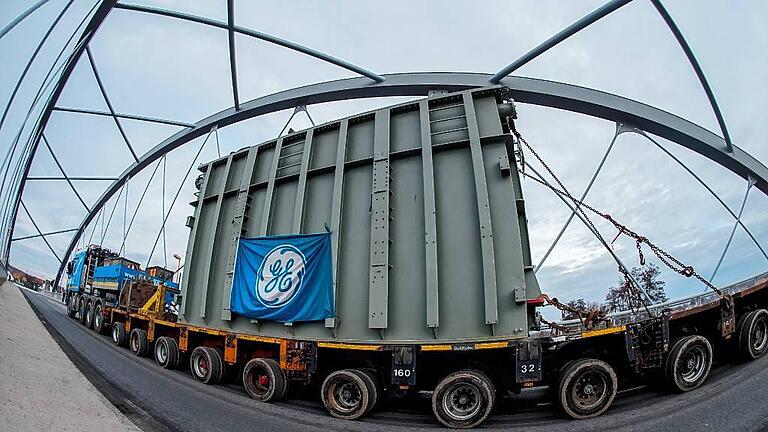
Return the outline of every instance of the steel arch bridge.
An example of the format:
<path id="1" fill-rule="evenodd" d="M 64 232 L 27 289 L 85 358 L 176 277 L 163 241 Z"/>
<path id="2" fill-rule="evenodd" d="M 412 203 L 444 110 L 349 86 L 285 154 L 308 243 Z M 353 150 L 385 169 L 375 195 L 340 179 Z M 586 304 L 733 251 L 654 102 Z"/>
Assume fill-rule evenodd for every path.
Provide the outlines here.
<path id="1" fill-rule="evenodd" d="M 220 128 L 277 111 L 293 108 L 295 114 L 310 105 L 327 102 L 388 96 L 424 96 L 436 91 L 454 91 L 496 85 L 508 87 L 512 98 L 518 102 L 571 111 L 615 122 L 617 127 L 614 139 L 623 132 L 639 133 L 661 148 L 703 185 L 735 220 L 721 263 L 736 229 L 740 226 L 767 260 L 768 254 L 741 219 L 747 195 L 737 215 L 694 171 L 658 144 L 651 135 L 666 139 L 706 157 L 746 180 L 748 193 L 753 186 L 768 195 L 768 168 L 733 143 L 713 91 L 689 44 L 660 0 L 649 0 L 674 36 L 703 88 L 720 129 L 720 135 L 661 109 L 616 95 L 566 83 L 512 76 L 513 72 L 567 39 L 626 5 L 633 0 L 612 0 L 578 20 L 495 73 L 421 72 L 379 74 L 317 50 L 284 39 L 235 24 L 234 0 L 227 0 L 227 22 L 175 11 L 109 0 L 101 0 L 96 2 L 62 49 L 45 77 L 3 161 L 2 170 L 0 221 L 1 227 L 0 256 L 3 264 L 7 264 L 14 241 L 40 237 L 60 263 L 55 282 L 57 286 L 68 259 L 89 225 L 114 195 L 119 193 L 128 180 L 171 151 Z M 171 18 L 226 31 L 228 36 L 228 55 L 233 105 L 194 123 L 115 112 L 89 46 L 113 9 Z M 82 178 L 67 176 L 48 143 L 45 131 L 52 114 L 58 110 L 112 118 L 134 160 L 121 174 L 113 178 Z M 360 77 L 318 83 L 292 89 L 241 102 L 237 73 L 236 34 L 253 38 L 318 59 L 355 73 Z M 87 211 L 78 227 L 44 233 L 31 217 L 22 199 L 26 185 L 31 180 L 30 169 L 41 144 L 49 150 L 62 175 L 53 179 L 66 181 Z M 57 103 L 78 62 L 84 55 L 88 60 L 108 109 L 104 111 L 64 108 Z M 183 127 L 144 154 L 137 154 L 120 123 L 126 119 Z M 0 119 L 0 130 L 4 126 L 10 109 L 31 65 L 74 0 L 68 0 L 37 46 L 17 82 Z M 112 180 L 95 203 L 89 207 L 74 185 L 75 180 Z M 38 235 L 14 238 L 14 230 L 20 209 L 26 211 Z M 59 257 L 47 239 L 50 235 L 73 232 L 64 256 Z M 40 0 L 0 31 L 1 38 L 50 0 Z M 562 235 L 576 211 L 574 211 L 545 255 L 541 265 Z M 588 192 L 605 160 L 606 153 L 584 194 Z M 31 129 L 27 139 L 21 140 L 25 128 Z"/>

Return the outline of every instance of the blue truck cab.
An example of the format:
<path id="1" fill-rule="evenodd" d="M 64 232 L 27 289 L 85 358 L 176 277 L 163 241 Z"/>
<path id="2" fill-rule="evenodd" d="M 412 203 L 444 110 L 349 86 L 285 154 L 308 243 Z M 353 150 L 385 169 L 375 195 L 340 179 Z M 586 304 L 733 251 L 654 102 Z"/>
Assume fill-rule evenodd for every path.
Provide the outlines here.
<path id="1" fill-rule="evenodd" d="M 81 322 L 89 327 L 94 325 L 101 326 L 100 315 L 105 313 L 109 309 L 117 306 L 121 292 L 125 289 L 134 281 L 139 279 L 152 282 L 156 285 L 164 284 L 166 288 L 166 293 L 164 301 L 166 310 L 175 312 L 174 295 L 178 293 L 178 285 L 172 279 L 175 273 L 159 266 L 151 267 L 143 271 L 139 263 L 120 256 L 98 245 L 90 245 L 85 249 L 77 252 L 67 266 L 67 296 L 68 314 L 74 318 L 79 312 Z"/>
<path id="2" fill-rule="evenodd" d="M 84 283 L 83 277 L 85 268 L 85 262 L 87 255 L 87 251 L 84 250 L 76 253 L 72 261 L 68 263 L 67 270 L 68 275 L 67 286 L 67 291 L 74 293 L 79 293 Z"/>

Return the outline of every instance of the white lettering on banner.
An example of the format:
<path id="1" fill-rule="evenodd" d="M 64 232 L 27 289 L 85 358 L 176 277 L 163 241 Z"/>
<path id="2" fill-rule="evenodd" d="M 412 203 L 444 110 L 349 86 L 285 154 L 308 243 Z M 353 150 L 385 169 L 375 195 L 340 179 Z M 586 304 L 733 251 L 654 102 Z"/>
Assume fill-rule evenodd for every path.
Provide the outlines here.
<path id="1" fill-rule="evenodd" d="M 255 289 L 258 299 L 264 306 L 273 308 L 282 307 L 291 301 L 302 287 L 306 270 L 305 265 L 305 258 L 302 252 L 294 246 L 285 244 L 274 248 L 267 253 L 258 269 Z"/>

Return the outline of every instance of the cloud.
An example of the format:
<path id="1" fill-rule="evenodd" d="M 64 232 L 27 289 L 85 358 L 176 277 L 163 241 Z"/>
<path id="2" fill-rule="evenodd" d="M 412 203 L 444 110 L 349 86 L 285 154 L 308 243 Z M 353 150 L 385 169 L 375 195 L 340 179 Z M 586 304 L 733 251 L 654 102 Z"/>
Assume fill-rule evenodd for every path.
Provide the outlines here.
<path id="1" fill-rule="evenodd" d="M 408 2 L 396 2 L 372 14 L 367 3 L 351 2 L 330 5 L 313 2 L 237 2 L 236 23 L 322 50 L 378 72 L 429 70 L 495 71 L 603 2 L 596 0 L 589 2 Z M 94 55 L 116 111 L 193 122 L 232 105 L 226 31 L 133 12 L 114 10 L 93 42 Z M 518 73 L 594 87 L 646 102 L 717 130 L 710 108 L 678 45 L 649 3 L 634 2 L 522 68 Z M 586 200 L 710 276 L 719 259 L 733 224 L 730 214 L 685 171 L 642 136 L 622 134 Z M 763 46 L 768 4 L 759 1 L 737 9 L 724 2 L 710 1 L 667 5 L 697 54 L 716 93 L 736 144 L 765 162 L 768 156 L 760 126 L 767 117 L 768 55 Z M 520 104 L 518 127 L 575 194 L 582 193 L 615 132 L 615 125 L 592 117 Z M 577 297 L 599 300 L 618 277 L 614 260 L 577 218 L 537 275 L 544 290 L 565 299 Z M 46 132 L 66 171 L 73 175 L 118 175 L 132 160 L 111 119 L 55 114 Z M 295 86 L 354 75 L 343 69 L 239 35 L 237 69 L 241 101 Z M 570 212 L 554 195 L 528 181 L 523 182 L 535 264 L 543 256 Z M 82 217 L 82 207 L 65 184 L 32 184 L 23 196 L 39 225 L 47 230 L 70 228 Z M 659 143 L 693 169 L 735 213 L 746 189 L 745 181 L 707 159 L 660 138 Z M 127 256 L 145 263 L 162 220 L 162 187 L 158 176 L 152 182 L 127 240 Z M 292 111 L 286 110 L 219 130 L 222 153 L 270 139 L 282 128 Z M 740 228 L 715 281 L 725 284 L 764 270 L 767 261 Z M 54 17 L 50 11 L 0 42 L 0 53 L 11 67 L 3 70 L 3 78 L 16 76 L 40 35 L 39 24 Z M 188 232 L 183 219 L 192 212 L 194 169 L 169 217 L 166 257 L 154 253 L 153 263 L 164 263 L 174 252 L 184 253 Z M 130 180 L 127 211 L 121 201 L 104 236 L 107 247 L 120 249 L 124 217 L 129 219 L 155 165 Z M 104 109 L 90 71 L 81 62 L 62 99 L 67 105 Z M 11 261 L 48 276 L 59 264 L 40 240 L 15 243 Z M 358 112 L 407 100 L 398 98 L 316 105 L 309 108 L 315 122 L 328 121 Z M 166 204 L 173 197 L 202 139 L 175 150 L 167 159 Z M 768 198 L 753 190 L 742 218 L 759 241 L 768 246 Z M 224 2 L 147 0 L 140 2 L 225 20 Z M 124 122 L 130 140 L 142 153 L 176 129 Z M 702 290 L 696 282 L 663 270 L 672 298 Z M 637 265 L 637 255 L 632 240 L 618 239 L 613 248 L 628 265 Z M 33 164 L 36 175 L 57 174 L 48 155 L 40 155 Z M 77 185 L 90 203 L 98 197 L 107 183 Z M 18 3 L 0 3 L 0 21 L 7 22 L 18 13 Z M 594 216 L 597 227 L 609 241 L 617 233 L 614 227 Z M 196 164 L 219 156 L 213 141 L 207 145 Z M 13 78 L 0 80 L 0 100 L 6 100 Z M 57 252 L 67 247 L 68 233 L 51 239 Z M 0 132 L 0 150 L 7 150 L 12 127 Z M 21 219 L 16 233 L 35 233 L 29 221 Z M 9 117 L 17 126 L 26 107 L 19 105 Z M 290 124 L 296 130 L 310 125 L 302 114 Z M 86 230 L 100 235 L 101 219 Z M 33 85 L 19 96 L 29 98 Z M 77 1 L 81 14 L 89 6 Z"/>

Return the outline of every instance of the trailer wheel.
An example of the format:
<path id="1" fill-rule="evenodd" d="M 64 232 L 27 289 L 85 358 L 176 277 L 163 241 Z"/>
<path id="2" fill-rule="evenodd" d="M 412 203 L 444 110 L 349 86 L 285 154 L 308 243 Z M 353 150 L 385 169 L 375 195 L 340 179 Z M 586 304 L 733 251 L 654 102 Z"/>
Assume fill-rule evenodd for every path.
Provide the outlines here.
<path id="1" fill-rule="evenodd" d="M 665 370 L 666 381 L 672 390 L 678 392 L 685 392 L 690 391 L 701 386 L 708 376 L 712 363 L 712 347 L 707 339 L 698 335 L 691 335 L 680 338 L 672 345 L 666 361 Z"/>
<path id="2" fill-rule="evenodd" d="M 194 349 L 190 357 L 190 369 L 194 378 L 203 383 L 212 385 L 216 384 L 220 381 L 223 374 L 224 365 L 221 354 L 214 348 L 199 346 Z"/>
<path id="3" fill-rule="evenodd" d="M 100 334 L 103 334 L 105 329 L 105 319 L 103 313 L 103 308 L 101 302 L 97 302 L 93 310 L 93 330 Z"/>
<path id="4" fill-rule="evenodd" d="M 136 328 L 131 330 L 129 340 L 129 347 L 132 353 L 133 352 L 135 356 L 144 357 L 148 354 L 148 339 L 146 331 Z"/>
<path id="5" fill-rule="evenodd" d="M 340 419 L 355 420 L 363 416 L 370 409 L 370 394 L 365 381 L 355 370 L 349 369 L 344 369 L 333 372 L 324 380 L 321 390 L 321 398 L 325 407 L 332 416 Z"/>
<path id="6" fill-rule="evenodd" d="M 768 312 L 764 309 L 760 309 L 747 314 L 739 321 L 738 330 L 738 346 L 741 357 L 745 360 L 754 360 L 763 356 L 768 350 Z"/>
<path id="7" fill-rule="evenodd" d="M 112 339 L 115 345 L 122 347 L 126 345 L 127 337 L 124 323 L 120 322 L 115 322 L 112 326 Z"/>
<path id="8" fill-rule="evenodd" d="M 162 367 L 168 369 L 174 369 L 178 367 L 179 361 L 179 351 L 177 342 L 173 338 L 162 336 L 155 341 L 154 354 L 155 361 Z"/>
<path id="9" fill-rule="evenodd" d="M 568 417 L 575 419 L 584 419 L 598 416 L 607 410 L 612 403 L 617 393 L 618 382 L 616 374 L 612 367 L 607 363 L 601 360 L 588 358 L 574 361 L 568 364 L 561 373 L 558 388 L 557 400 L 561 408 Z"/>
<path id="10" fill-rule="evenodd" d="M 264 402 L 269 402 L 278 400 L 284 397 L 287 391 L 288 385 L 285 375 L 279 365 L 275 360 L 266 358 L 254 358 L 247 363 L 243 371 L 243 384 L 245 389 L 252 398 Z"/>
<path id="11" fill-rule="evenodd" d="M 432 410 L 439 422 L 450 428 L 472 428 L 483 422 L 493 409 L 495 398 L 495 389 L 492 382 L 484 373 L 474 370 L 465 370 L 452 373 L 443 379 L 434 390 L 432 397 Z"/>
<path id="12" fill-rule="evenodd" d="M 352 371 L 360 376 L 363 380 L 367 386 L 370 397 L 369 406 L 366 411 L 366 414 L 371 411 L 375 408 L 378 402 L 381 391 L 378 379 L 374 371 L 370 369 L 353 369 Z"/>
<path id="13" fill-rule="evenodd" d="M 86 313 L 85 302 L 83 298 L 79 296 L 78 300 L 77 305 L 78 303 L 79 322 L 83 325 L 85 325 L 86 321 Z"/>

